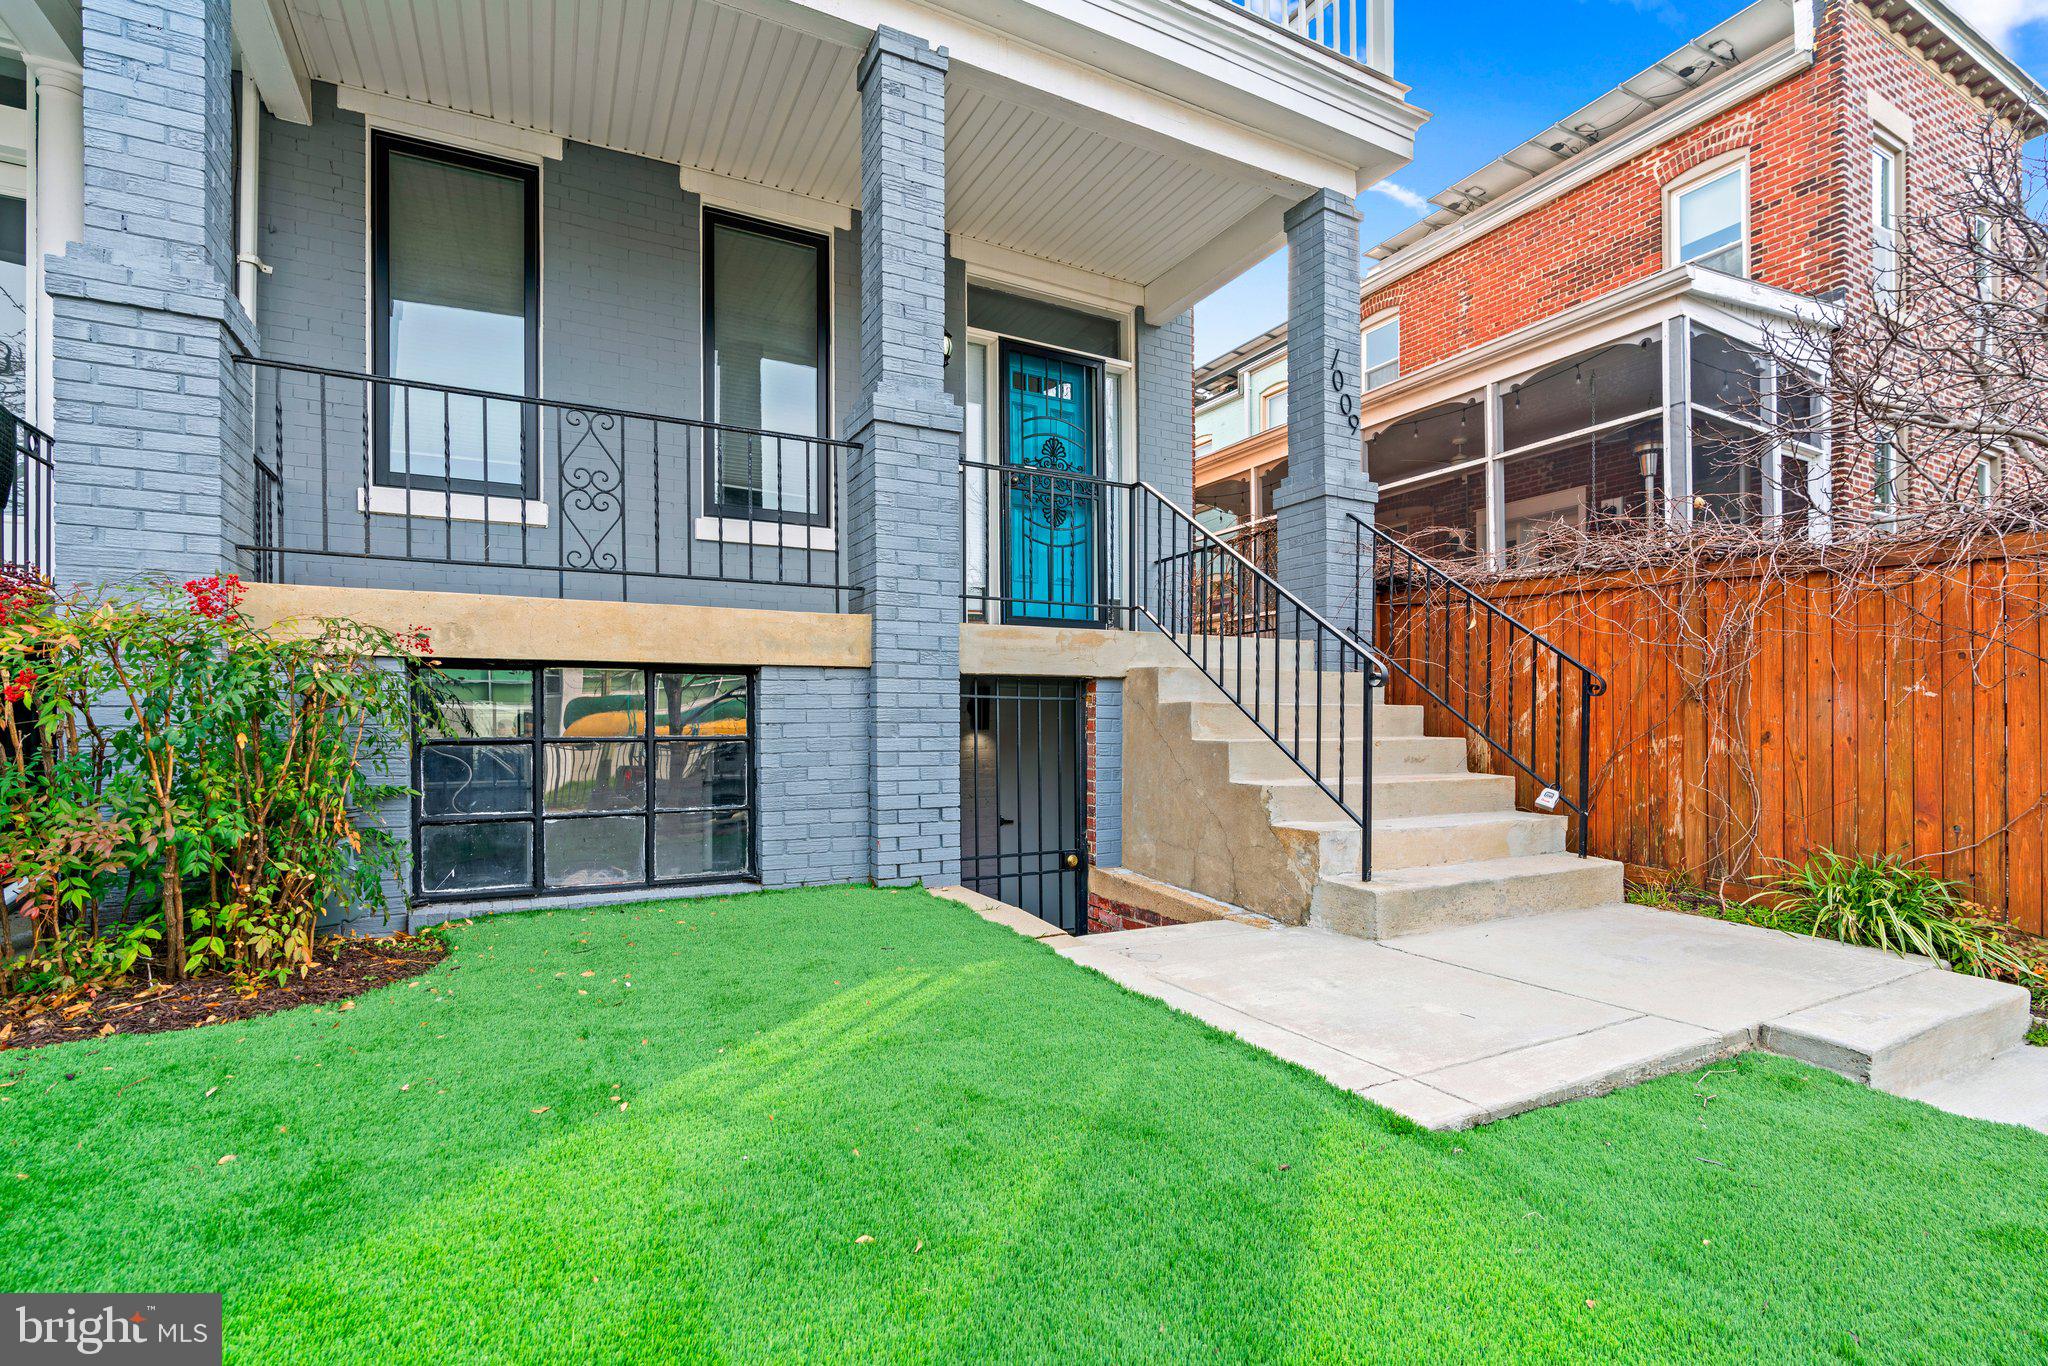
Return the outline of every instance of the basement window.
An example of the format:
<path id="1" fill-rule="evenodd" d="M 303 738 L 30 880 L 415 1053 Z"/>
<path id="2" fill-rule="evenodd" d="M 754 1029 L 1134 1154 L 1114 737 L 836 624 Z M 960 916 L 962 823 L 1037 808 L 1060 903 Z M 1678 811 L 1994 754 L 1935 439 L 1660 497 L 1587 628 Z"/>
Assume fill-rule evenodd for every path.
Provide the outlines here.
<path id="1" fill-rule="evenodd" d="M 428 900 L 669 885 L 751 878 L 755 871 L 751 677 L 742 673 L 581 665 L 517 666 L 473 665 L 442 668 L 424 676 L 413 751 L 415 895 Z"/>

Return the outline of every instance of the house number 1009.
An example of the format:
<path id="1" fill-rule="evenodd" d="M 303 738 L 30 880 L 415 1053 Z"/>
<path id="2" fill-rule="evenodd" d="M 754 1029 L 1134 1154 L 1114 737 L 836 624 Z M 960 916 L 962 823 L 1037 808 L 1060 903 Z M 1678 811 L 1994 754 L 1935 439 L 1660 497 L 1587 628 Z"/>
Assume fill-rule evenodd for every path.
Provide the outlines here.
<path id="1" fill-rule="evenodd" d="M 1350 388 L 1350 380 L 1343 367 L 1341 354 L 1333 349 L 1330 360 L 1329 373 L 1332 390 L 1338 395 L 1339 410 L 1352 434 L 1360 432 L 1361 421 L 1357 408 L 1357 400 Z"/>

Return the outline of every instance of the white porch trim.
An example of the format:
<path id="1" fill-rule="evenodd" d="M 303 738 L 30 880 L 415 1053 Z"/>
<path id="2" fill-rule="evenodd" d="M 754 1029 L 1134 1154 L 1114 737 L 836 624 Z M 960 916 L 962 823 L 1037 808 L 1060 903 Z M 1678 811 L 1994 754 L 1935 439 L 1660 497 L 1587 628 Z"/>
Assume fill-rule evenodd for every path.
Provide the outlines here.
<path id="1" fill-rule="evenodd" d="M 425 103 L 344 86 L 335 87 L 338 108 L 362 115 L 366 124 L 382 130 L 535 164 L 563 157 L 563 137 Z"/>

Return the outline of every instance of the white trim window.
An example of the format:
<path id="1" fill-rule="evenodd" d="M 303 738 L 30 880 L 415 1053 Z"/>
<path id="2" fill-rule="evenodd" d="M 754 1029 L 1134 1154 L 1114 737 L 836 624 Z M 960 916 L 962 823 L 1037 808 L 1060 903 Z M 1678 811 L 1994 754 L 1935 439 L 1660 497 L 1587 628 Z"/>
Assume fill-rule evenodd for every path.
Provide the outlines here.
<path id="1" fill-rule="evenodd" d="M 1678 181 L 1667 189 L 1666 214 L 1669 226 L 1669 253 L 1672 265 L 1696 265 L 1734 276 L 1748 276 L 1748 193 L 1746 160 L 1730 164 L 1718 163 Z"/>
<path id="2" fill-rule="evenodd" d="M 2000 454 L 1993 452 L 1980 456 L 1973 469 L 1974 488 L 1976 499 L 1980 506 L 1990 507 L 1998 497 L 2003 481 L 2003 463 Z"/>
<path id="3" fill-rule="evenodd" d="M 1896 433 L 1883 432 L 1878 435 L 1874 457 L 1873 486 L 1873 506 L 1879 521 L 1889 523 L 1897 519 L 1901 509 L 1904 481 L 1903 457 Z"/>
<path id="4" fill-rule="evenodd" d="M 1400 374 L 1400 316 L 1396 314 L 1366 327 L 1363 336 L 1363 392 L 1370 392 L 1393 382 Z"/>
<path id="5" fill-rule="evenodd" d="M 1260 429 L 1265 430 L 1284 425 L 1287 421 L 1288 409 L 1287 399 L 1288 391 L 1285 382 L 1268 387 L 1260 396 Z"/>
<path id="6" fill-rule="evenodd" d="M 1904 153 L 1902 148 L 1881 139 L 1873 145 L 1869 167 L 1872 210 L 1872 285 L 1874 298 L 1882 308 L 1897 305 L 1900 288 L 1900 258 L 1899 229 L 1904 207 Z"/>

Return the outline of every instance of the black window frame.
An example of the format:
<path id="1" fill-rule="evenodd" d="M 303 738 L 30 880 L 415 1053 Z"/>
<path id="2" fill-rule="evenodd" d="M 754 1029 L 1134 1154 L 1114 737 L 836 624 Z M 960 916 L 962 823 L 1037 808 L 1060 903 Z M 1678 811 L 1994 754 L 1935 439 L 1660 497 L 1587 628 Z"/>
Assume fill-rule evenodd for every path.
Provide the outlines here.
<path id="1" fill-rule="evenodd" d="M 424 734 L 420 723 L 421 705 L 412 709 L 409 771 L 412 850 L 410 884 L 413 902 L 421 904 L 491 901 L 512 897 L 565 897 L 639 890 L 760 881 L 758 670 L 718 666 L 563 660 L 450 660 L 432 666 L 436 669 L 526 673 L 531 685 L 532 724 L 528 735 L 445 737 Z M 545 806 L 546 758 L 550 744 L 589 743 L 590 737 L 549 736 L 545 716 L 545 674 L 555 668 L 634 671 L 642 674 L 646 729 L 637 741 L 646 748 L 643 805 L 628 811 L 549 814 Z M 523 746 L 529 751 L 530 804 L 523 812 L 425 815 L 424 761 L 430 749 Z M 450 892 L 426 891 L 423 878 L 422 831 L 433 827 L 523 823 L 531 829 L 531 864 L 527 884 Z M 552 886 L 547 882 L 546 829 L 549 819 L 576 819 L 581 815 L 639 817 L 644 825 L 641 880 L 582 886 Z M 661 807 L 654 798 L 659 745 L 687 746 L 736 741 L 746 745 L 746 798 L 739 806 Z M 715 871 L 678 878 L 655 878 L 654 831 L 658 816 L 697 813 L 726 814 L 743 811 L 747 819 L 746 867 L 739 871 Z M 700 674 L 741 678 L 745 692 L 746 728 L 745 736 L 657 736 L 654 732 L 657 678 L 664 674 Z"/>
<path id="2" fill-rule="evenodd" d="M 807 441 L 816 470 L 815 512 L 805 513 L 760 508 L 721 498 L 718 477 L 717 431 L 712 432 L 703 457 L 701 477 L 706 515 L 715 518 L 822 528 L 832 526 L 831 461 L 825 454 L 830 437 L 834 363 L 831 332 L 832 242 L 827 235 L 706 206 L 702 215 L 703 410 L 708 421 L 727 430 L 760 433 Z M 718 409 L 716 351 L 717 304 L 715 287 L 717 230 L 720 226 L 812 248 L 817 254 L 817 336 L 819 351 L 817 436 L 804 438 L 722 423 Z"/>
<path id="3" fill-rule="evenodd" d="M 390 157 L 395 153 L 515 179 L 521 183 L 524 201 L 523 230 L 525 257 L 525 393 L 507 397 L 537 400 L 540 394 L 541 272 L 539 167 L 375 129 L 370 134 L 371 369 L 374 376 L 394 382 L 373 384 L 372 438 L 374 478 L 377 486 L 532 499 L 538 497 L 540 484 L 540 428 L 537 402 L 521 403 L 521 478 L 516 482 L 453 478 L 446 471 L 440 477 L 393 471 L 390 450 L 391 391 L 412 385 L 391 371 L 389 184 Z M 413 392 L 438 392 L 447 387 L 421 381 Z"/>

